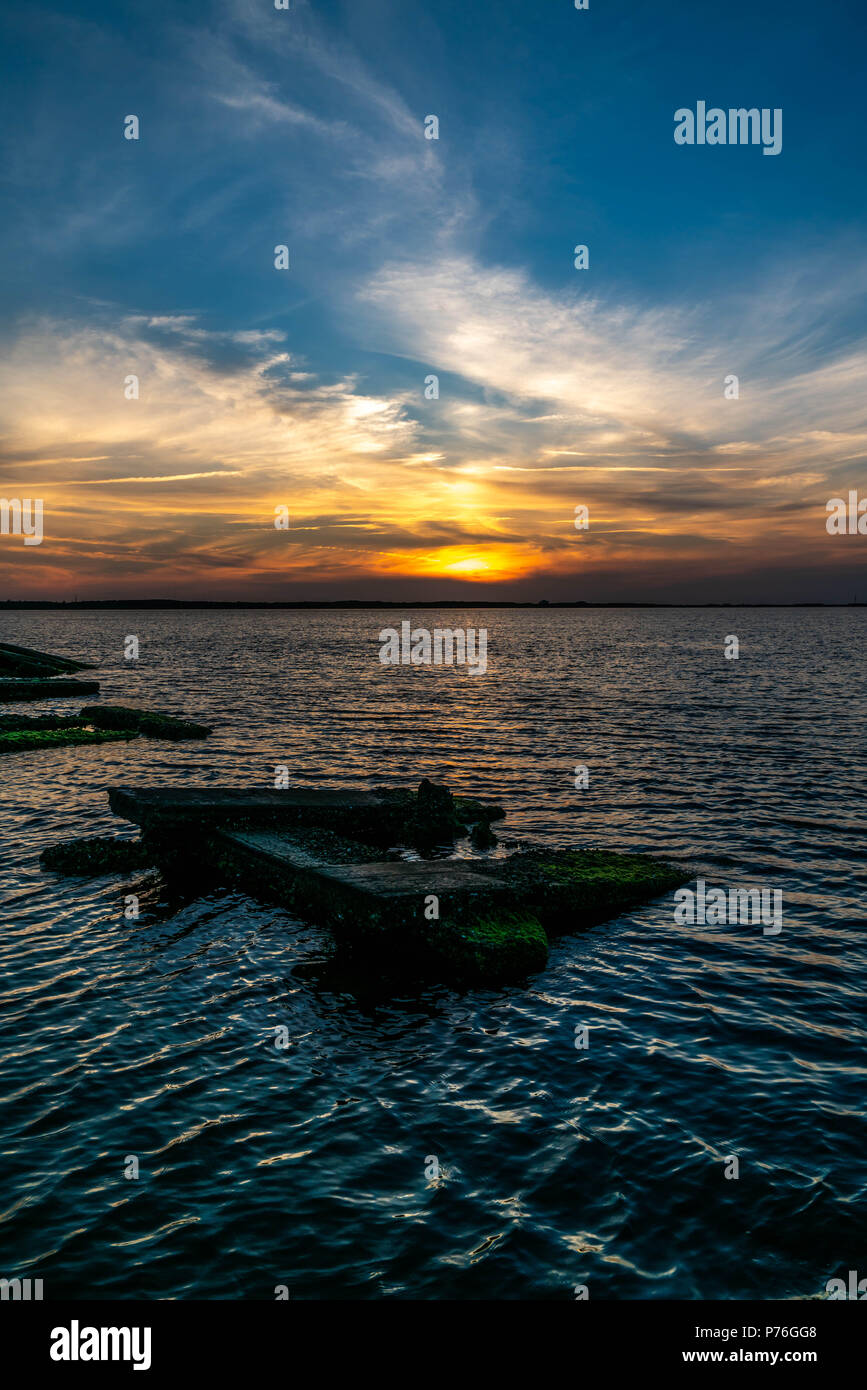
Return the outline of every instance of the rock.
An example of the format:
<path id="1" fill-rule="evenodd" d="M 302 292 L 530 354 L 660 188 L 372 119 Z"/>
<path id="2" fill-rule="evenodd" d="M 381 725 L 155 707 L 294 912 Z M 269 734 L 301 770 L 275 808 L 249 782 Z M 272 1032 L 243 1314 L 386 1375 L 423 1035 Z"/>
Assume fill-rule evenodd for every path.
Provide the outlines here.
<path id="1" fill-rule="evenodd" d="M 495 842 L 489 828 L 491 821 L 503 818 L 505 813 L 500 807 L 468 798 L 455 798 L 446 786 L 425 779 L 420 783 L 416 796 L 415 812 L 410 825 L 411 838 L 421 846 L 464 836 L 472 829 L 480 846 L 490 846 Z"/>
<path id="2" fill-rule="evenodd" d="M 482 850 L 493 848 L 497 842 L 496 837 L 491 829 L 489 821 L 477 821 L 472 825 L 471 832 L 471 840 L 475 848 Z"/>
<path id="3" fill-rule="evenodd" d="M 503 808 L 495 804 L 482 802 L 473 798 L 455 797 L 454 802 L 455 813 L 460 821 L 469 825 L 482 824 L 488 824 L 493 821 L 504 819 L 507 814 Z"/>
<path id="4" fill-rule="evenodd" d="M 420 819 L 427 821 L 436 821 L 451 822 L 455 815 L 453 797 L 448 788 L 441 784 L 436 784 L 427 779 L 423 779 L 419 786 L 417 793 L 417 814 Z"/>
<path id="5" fill-rule="evenodd" d="M 451 840 L 466 833 L 466 827 L 458 818 L 451 792 L 443 785 L 434 783 L 427 779 L 423 779 L 416 793 L 414 813 L 408 826 L 409 837 L 413 842 L 422 845 Z"/>

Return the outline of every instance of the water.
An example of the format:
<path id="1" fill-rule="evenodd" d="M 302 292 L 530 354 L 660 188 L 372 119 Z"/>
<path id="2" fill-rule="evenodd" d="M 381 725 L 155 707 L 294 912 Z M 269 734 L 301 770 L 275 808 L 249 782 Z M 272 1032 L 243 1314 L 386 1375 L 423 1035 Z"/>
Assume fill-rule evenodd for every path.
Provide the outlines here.
<path id="1" fill-rule="evenodd" d="M 267 1299 L 284 1283 L 293 1297 L 568 1298 L 584 1283 L 593 1298 L 785 1298 L 821 1294 L 828 1278 L 867 1267 L 865 1099 L 865 611 L 503 611 L 414 613 L 415 624 L 487 627 L 489 672 L 380 666 L 377 633 L 405 612 L 15 613 L 3 617 L 0 639 L 101 662 L 102 698 L 188 715 L 216 728 L 207 744 L 137 742 L 12 755 L 2 760 L 0 1152 L 0 1274 L 44 1278 L 46 1296 Z M 782 889 L 784 926 L 776 938 L 755 927 L 677 927 L 670 898 L 554 944 L 546 970 L 521 987 L 461 994 L 435 986 L 390 999 L 328 973 L 326 932 L 236 894 L 173 903 L 153 878 L 140 885 L 142 917 L 123 918 L 124 879 L 67 880 L 39 870 L 39 849 L 68 837 L 127 829 L 108 812 L 106 789 L 115 783 L 268 785 L 283 762 L 298 783 L 336 786 L 410 785 L 426 775 L 503 802 L 509 842 L 595 845 L 668 854 L 694 865 L 709 883 Z M 140 636 L 140 662 L 123 662 L 125 634 Z M 724 637 L 739 635 L 740 660 L 723 659 Z M 590 1049 L 575 1050 L 575 1025 L 590 1026 Z M 276 1024 L 289 1027 L 291 1048 L 274 1049 Z M 590 767 L 590 788 L 574 789 L 577 763 Z M 128 1156 L 138 1156 L 140 1179 L 124 1178 Z M 429 1155 L 442 1165 L 438 1180 L 424 1175 Z M 734 1154 L 741 1176 L 724 1176 Z"/>

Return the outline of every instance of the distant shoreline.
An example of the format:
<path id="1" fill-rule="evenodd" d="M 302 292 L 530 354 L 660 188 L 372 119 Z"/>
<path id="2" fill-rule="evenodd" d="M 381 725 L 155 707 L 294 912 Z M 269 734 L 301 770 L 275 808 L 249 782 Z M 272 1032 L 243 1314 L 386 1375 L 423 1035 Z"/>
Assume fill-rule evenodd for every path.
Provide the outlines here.
<path id="1" fill-rule="evenodd" d="M 58 601 L 44 600 L 0 600 L 0 611 L 45 611 L 208 610 L 339 610 L 368 609 L 372 610 L 441 609 L 681 609 L 823 608 L 832 609 L 866 608 L 867 601 L 853 601 L 846 603 L 807 602 L 795 603 L 758 603 L 734 602 L 692 603 L 624 601 L 600 602 L 578 601 L 500 601 L 487 599 L 399 600 L 330 600 L 289 601 L 135 599 Z"/>

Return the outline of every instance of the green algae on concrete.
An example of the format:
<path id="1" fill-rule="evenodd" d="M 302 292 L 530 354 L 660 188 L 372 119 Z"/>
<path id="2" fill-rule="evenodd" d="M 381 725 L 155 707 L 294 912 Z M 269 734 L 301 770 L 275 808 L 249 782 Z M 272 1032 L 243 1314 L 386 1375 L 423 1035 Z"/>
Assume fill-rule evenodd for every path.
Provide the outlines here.
<path id="1" fill-rule="evenodd" d="M 75 728 L 81 728 L 84 722 L 79 715 L 0 715 L 0 733 L 34 730 L 41 730 Z"/>
<path id="2" fill-rule="evenodd" d="M 440 932 L 428 931 L 428 945 L 453 975 L 465 981 L 480 984 L 514 981 L 544 969 L 548 954 L 548 941 L 540 921 L 530 913 L 518 910 L 494 912 L 484 917 L 443 924 Z"/>
<path id="3" fill-rule="evenodd" d="M 76 697 L 98 693 L 100 688 L 98 681 L 54 678 L 36 679 L 0 679 L 0 702 L 30 701 L 41 699 Z"/>
<path id="4" fill-rule="evenodd" d="M 502 860 L 484 861 L 481 872 L 494 872 L 508 882 L 524 904 L 539 915 L 547 931 L 568 931 L 576 927 L 610 919 L 625 910 L 667 894 L 691 879 L 694 874 L 673 864 L 645 855 L 598 850 L 550 850 L 538 849 Z"/>
<path id="5" fill-rule="evenodd" d="M 95 730 L 82 727 L 62 727 L 58 729 L 30 729 L 15 731 L 0 731 L 0 754 L 6 754 L 30 751 L 37 749 L 77 745 L 100 744 L 107 742 L 128 740 L 136 735 L 125 731 L 105 730 Z"/>
<path id="6" fill-rule="evenodd" d="M 104 729 L 118 729 L 129 730 L 147 737 L 173 740 L 206 738 L 212 731 L 209 727 L 187 720 L 180 719 L 160 713 L 113 705 L 92 705 L 82 709 L 80 715 L 82 721 Z"/>
<path id="7" fill-rule="evenodd" d="M 40 853 L 40 862 L 43 868 L 68 875 L 93 876 L 127 873 L 152 866 L 153 860 L 146 847 L 141 840 L 107 836 L 81 838 L 61 843 L 47 848 Z"/>
<path id="8" fill-rule="evenodd" d="M 148 737 L 175 739 L 206 737 L 210 730 L 200 725 L 144 711 L 130 710 L 113 706 L 85 706 L 78 715 L 26 716 L 0 716 L 0 753 L 54 746 L 97 743 L 132 739 L 142 734 Z"/>

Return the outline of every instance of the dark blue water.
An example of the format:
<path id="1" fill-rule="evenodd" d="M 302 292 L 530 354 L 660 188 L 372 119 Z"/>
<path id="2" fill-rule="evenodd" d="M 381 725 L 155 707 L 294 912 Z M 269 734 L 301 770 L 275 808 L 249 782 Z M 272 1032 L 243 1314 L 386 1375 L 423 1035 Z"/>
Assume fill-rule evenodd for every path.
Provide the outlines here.
<path id="1" fill-rule="evenodd" d="M 283 1283 L 293 1297 L 568 1298 L 584 1283 L 592 1298 L 777 1298 L 821 1295 L 829 1277 L 867 1268 L 864 999 L 867 982 L 864 611 L 505 611 L 412 615 L 415 624 L 488 628 L 489 671 L 381 666 L 376 634 L 408 613 L 10 614 L 0 623 L 2 639 L 100 662 L 104 698 L 190 715 L 216 727 L 206 745 L 144 741 L 2 758 L 0 1169 L 0 1275 L 43 1277 L 46 1296 L 269 1299 Z M 143 915 L 123 918 L 124 879 L 67 880 L 39 870 L 39 849 L 64 838 L 126 829 L 108 811 L 106 789 L 115 783 L 269 785 L 283 762 L 300 784 L 413 785 L 426 775 L 501 801 L 509 811 L 503 839 L 653 851 L 688 861 L 713 885 L 781 888 L 784 928 L 676 926 L 670 898 L 554 944 L 546 970 L 522 987 L 460 994 L 439 986 L 389 999 L 329 972 L 327 934 L 276 909 L 218 891 L 188 904 L 169 900 L 156 878 L 137 879 Z M 141 638 L 139 663 L 123 661 L 124 635 Z M 723 659 L 727 634 L 739 635 L 740 660 Z M 574 789 L 575 764 L 590 767 L 590 788 Z M 575 1050 L 575 1025 L 590 1026 L 590 1048 Z M 274 1048 L 277 1024 L 289 1028 L 291 1047 Z M 129 1155 L 139 1158 L 139 1180 L 123 1176 Z M 729 1156 L 739 1158 L 739 1178 L 725 1178 Z"/>

